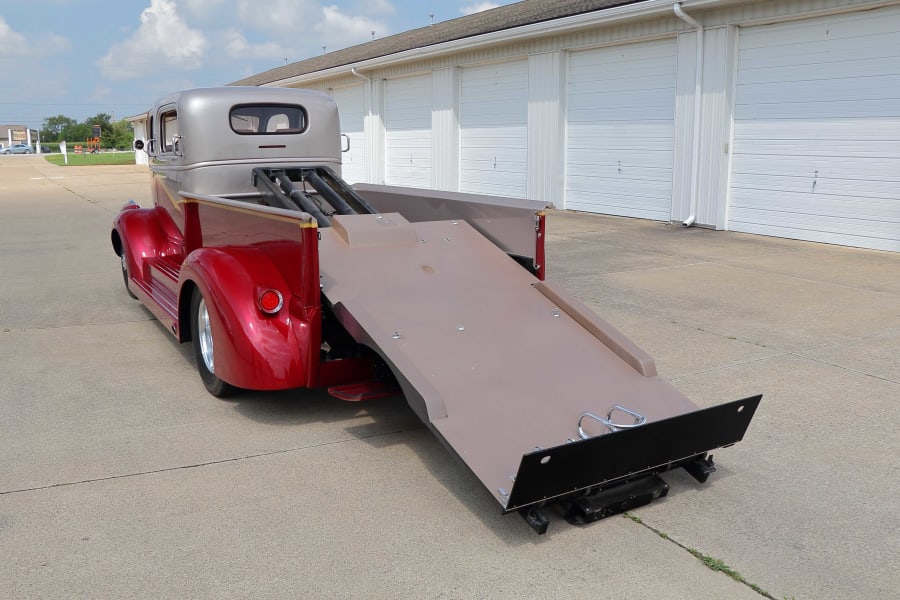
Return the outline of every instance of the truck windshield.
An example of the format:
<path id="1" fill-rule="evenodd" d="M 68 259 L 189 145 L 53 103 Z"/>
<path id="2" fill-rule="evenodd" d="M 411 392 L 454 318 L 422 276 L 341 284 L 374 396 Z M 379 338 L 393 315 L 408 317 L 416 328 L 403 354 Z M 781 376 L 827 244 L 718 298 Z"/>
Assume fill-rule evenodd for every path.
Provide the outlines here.
<path id="1" fill-rule="evenodd" d="M 230 112 L 230 122 L 232 130 L 241 135 L 298 134 L 306 130 L 308 121 L 306 112 L 303 107 L 294 105 L 280 105 L 267 104 L 263 105 L 242 105 L 233 107 Z"/>

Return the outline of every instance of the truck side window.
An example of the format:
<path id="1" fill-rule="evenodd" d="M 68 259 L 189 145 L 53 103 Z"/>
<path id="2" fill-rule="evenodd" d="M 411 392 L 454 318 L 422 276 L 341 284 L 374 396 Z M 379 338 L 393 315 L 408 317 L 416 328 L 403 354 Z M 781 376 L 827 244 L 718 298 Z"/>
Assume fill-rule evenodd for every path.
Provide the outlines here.
<path id="1" fill-rule="evenodd" d="M 160 115 L 161 127 L 162 152 L 173 152 L 174 148 L 174 140 L 178 134 L 177 125 L 177 114 L 174 110 Z"/>
<path id="2" fill-rule="evenodd" d="M 304 107 L 293 105 L 264 104 L 266 105 L 241 105 L 233 107 L 230 112 L 230 124 L 233 131 L 241 135 L 299 134 L 305 131 L 308 124 L 307 114 Z"/>

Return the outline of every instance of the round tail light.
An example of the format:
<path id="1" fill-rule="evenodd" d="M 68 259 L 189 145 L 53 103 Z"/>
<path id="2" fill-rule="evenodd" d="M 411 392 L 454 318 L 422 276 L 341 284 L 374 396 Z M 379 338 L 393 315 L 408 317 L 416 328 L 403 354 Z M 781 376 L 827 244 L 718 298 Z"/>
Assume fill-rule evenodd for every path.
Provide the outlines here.
<path id="1" fill-rule="evenodd" d="M 283 296 L 278 290 L 272 289 L 267 289 L 260 292 L 258 299 L 258 306 L 261 311 L 266 314 L 273 315 L 277 313 L 283 306 Z"/>

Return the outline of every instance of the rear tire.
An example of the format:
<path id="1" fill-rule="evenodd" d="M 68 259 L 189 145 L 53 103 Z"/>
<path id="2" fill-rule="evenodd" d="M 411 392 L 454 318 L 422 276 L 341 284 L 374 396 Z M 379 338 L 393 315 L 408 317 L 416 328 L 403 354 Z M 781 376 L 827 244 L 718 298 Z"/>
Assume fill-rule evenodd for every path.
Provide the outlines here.
<path id="1" fill-rule="evenodd" d="M 191 335 L 194 354 L 199 374 L 206 388 L 213 396 L 224 397 L 235 393 L 238 389 L 217 377 L 215 373 L 215 359 L 213 338 L 209 312 L 204 298 L 199 289 L 194 289 L 191 305 Z"/>

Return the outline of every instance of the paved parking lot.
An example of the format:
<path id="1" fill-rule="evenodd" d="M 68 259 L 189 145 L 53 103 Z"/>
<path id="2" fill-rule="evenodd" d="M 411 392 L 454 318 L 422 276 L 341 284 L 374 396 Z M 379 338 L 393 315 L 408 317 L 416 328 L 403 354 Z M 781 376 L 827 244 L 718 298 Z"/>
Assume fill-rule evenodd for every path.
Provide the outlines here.
<path id="1" fill-rule="evenodd" d="M 702 486 L 683 473 L 668 474 L 669 496 L 650 506 L 579 529 L 555 519 L 548 534 L 538 538 L 518 516 L 500 516 L 496 503 L 396 397 L 354 406 L 315 392 L 247 393 L 224 402 L 205 393 L 188 346 L 180 347 L 125 290 L 108 238 L 112 216 L 127 199 L 149 202 L 148 173 L 143 167 L 53 167 L 38 157 L 0 157 L 0 591 L 9 598 L 652 598 L 888 599 L 898 597 L 900 553 L 900 255 L 609 217 L 564 213 L 550 214 L 549 273 L 656 357 L 662 375 L 703 407 L 763 392 L 764 399 L 743 443 L 715 452 L 719 470 Z M 707 567 L 694 552 L 735 570 L 743 582 Z"/>

